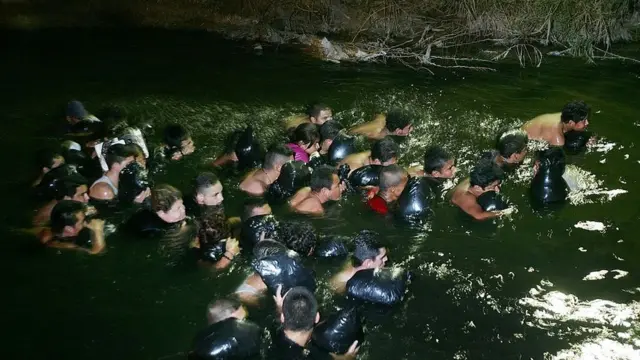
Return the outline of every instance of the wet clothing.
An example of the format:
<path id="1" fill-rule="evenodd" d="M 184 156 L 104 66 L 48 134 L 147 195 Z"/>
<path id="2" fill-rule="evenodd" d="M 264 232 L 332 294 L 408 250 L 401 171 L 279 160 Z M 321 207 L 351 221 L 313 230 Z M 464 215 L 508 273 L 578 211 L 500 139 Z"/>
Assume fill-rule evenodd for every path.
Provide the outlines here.
<path id="1" fill-rule="evenodd" d="M 298 145 L 294 143 L 290 143 L 285 145 L 290 148 L 294 153 L 294 160 L 301 161 L 305 163 L 309 162 L 310 158 L 308 153 L 301 147 Z"/>
<path id="2" fill-rule="evenodd" d="M 268 359 L 277 360 L 302 360 L 306 359 L 319 360 L 332 360 L 333 358 L 330 354 L 319 349 L 310 342 L 306 347 L 302 347 L 290 340 L 285 336 L 284 331 L 279 331 L 273 339 L 273 343 L 270 349 Z"/>
<path id="3" fill-rule="evenodd" d="M 119 195 L 118 194 L 118 189 L 107 175 L 104 175 L 101 177 L 92 184 L 91 187 L 92 189 L 96 184 L 101 183 L 106 183 L 112 190 L 115 196 Z"/>
<path id="4" fill-rule="evenodd" d="M 384 215 L 388 214 L 389 211 L 387 203 L 383 198 L 378 195 L 376 195 L 367 201 L 368 206 L 374 211 L 379 214 Z"/>
<path id="5" fill-rule="evenodd" d="M 177 228 L 181 225 L 181 222 L 174 224 L 168 223 L 164 221 L 155 213 L 148 209 L 143 209 L 134 214 L 125 224 L 125 229 L 129 232 L 140 237 L 149 238 L 163 235 L 169 230 Z"/>

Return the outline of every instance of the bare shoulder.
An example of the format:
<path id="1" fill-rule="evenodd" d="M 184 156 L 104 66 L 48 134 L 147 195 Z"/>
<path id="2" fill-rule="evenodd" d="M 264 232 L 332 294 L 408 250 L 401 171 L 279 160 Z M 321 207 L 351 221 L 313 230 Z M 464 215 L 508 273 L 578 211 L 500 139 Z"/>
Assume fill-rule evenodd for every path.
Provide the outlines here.
<path id="1" fill-rule="evenodd" d="M 324 212 L 322 205 L 318 200 L 312 197 L 308 197 L 301 201 L 295 208 L 296 211 L 300 213 L 312 215 L 322 215 Z"/>

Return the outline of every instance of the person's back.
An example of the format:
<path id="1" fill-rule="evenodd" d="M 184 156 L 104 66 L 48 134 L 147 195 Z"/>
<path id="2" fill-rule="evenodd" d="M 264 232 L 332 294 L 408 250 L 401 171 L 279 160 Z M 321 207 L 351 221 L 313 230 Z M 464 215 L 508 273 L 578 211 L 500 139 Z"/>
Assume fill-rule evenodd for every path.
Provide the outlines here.
<path id="1" fill-rule="evenodd" d="M 258 196 L 263 195 L 269 186 L 276 181 L 284 164 L 293 159 L 293 152 L 285 146 L 281 145 L 275 145 L 270 148 L 265 157 L 265 160 L 262 168 L 252 171 L 243 179 L 239 185 L 240 190 L 251 195 Z"/>
<path id="2" fill-rule="evenodd" d="M 589 123 L 588 119 L 590 111 L 589 106 L 581 101 L 573 101 L 566 104 L 560 113 L 556 113 L 546 114 L 538 116 L 524 124 L 522 129 L 527 132 L 529 139 L 546 141 L 552 146 L 563 146 L 565 143 L 564 133 L 571 131 L 584 131 Z"/>

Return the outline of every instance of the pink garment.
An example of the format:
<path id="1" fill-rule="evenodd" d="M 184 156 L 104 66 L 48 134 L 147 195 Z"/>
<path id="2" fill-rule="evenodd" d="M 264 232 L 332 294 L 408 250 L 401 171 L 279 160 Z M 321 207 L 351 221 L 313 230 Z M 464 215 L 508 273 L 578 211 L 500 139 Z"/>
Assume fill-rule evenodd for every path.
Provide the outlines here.
<path id="1" fill-rule="evenodd" d="M 305 163 L 308 163 L 310 159 L 308 154 L 303 148 L 298 145 L 294 143 L 290 143 L 285 145 L 290 148 L 294 153 L 294 160 L 301 161 Z"/>

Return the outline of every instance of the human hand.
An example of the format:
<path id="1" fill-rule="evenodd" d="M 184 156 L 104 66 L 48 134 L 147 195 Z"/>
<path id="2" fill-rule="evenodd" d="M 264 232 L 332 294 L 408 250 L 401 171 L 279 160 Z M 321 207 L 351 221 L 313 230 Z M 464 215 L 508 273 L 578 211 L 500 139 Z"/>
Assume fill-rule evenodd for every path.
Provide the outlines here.
<path id="1" fill-rule="evenodd" d="M 85 208 L 85 216 L 92 216 L 96 214 L 97 214 L 97 210 L 94 206 L 90 205 L 87 205 Z"/>
<path id="2" fill-rule="evenodd" d="M 101 231 L 104 229 L 105 221 L 101 219 L 93 219 L 85 226 L 88 228 L 94 231 Z"/>
<path id="3" fill-rule="evenodd" d="M 514 207 L 510 207 L 508 208 L 507 208 L 498 212 L 500 217 L 505 216 L 509 216 L 516 212 L 516 210 Z"/>
<path id="4" fill-rule="evenodd" d="M 358 341 L 356 340 L 349 348 L 346 354 L 344 355 L 350 356 L 355 358 L 359 350 Z"/>
<path id="5" fill-rule="evenodd" d="M 238 240 L 234 238 L 227 238 L 226 241 L 225 247 L 225 251 L 233 255 L 234 256 L 240 253 L 241 249 L 240 249 Z"/>
<path id="6" fill-rule="evenodd" d="M 282 309 L 284 296 L 282 294 L 282 285 L 278 285 L 275 296 L 273 297 L 277 308 L 279 313 L 281 310 Z"/>

